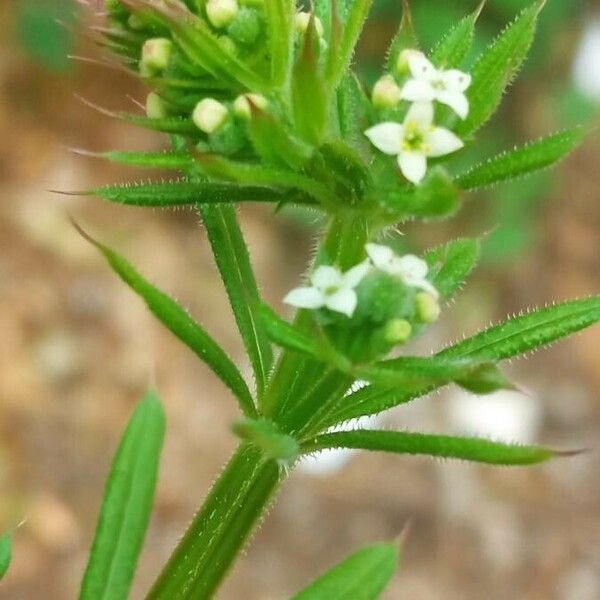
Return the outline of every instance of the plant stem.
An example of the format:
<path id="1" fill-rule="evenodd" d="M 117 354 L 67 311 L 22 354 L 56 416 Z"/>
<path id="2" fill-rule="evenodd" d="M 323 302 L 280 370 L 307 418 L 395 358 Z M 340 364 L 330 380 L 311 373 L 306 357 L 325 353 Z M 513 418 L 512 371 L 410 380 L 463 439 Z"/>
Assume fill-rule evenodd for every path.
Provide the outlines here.
<path id="1" fill-rule="evenodd" d="M 214 485 L 203 506 L 197 514 L 148 595 L 147 600 L 202 600 L 211 598 L 268 506 L 283 477 L 277 462 L 264 460 L 259 450 L 246 444 L 241 444 Z"/>

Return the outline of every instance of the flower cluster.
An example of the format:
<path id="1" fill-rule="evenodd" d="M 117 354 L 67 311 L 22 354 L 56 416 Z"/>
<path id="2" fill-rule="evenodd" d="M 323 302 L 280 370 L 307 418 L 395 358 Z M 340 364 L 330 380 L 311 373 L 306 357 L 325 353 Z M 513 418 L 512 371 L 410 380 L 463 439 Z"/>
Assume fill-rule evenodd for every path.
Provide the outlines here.
<path id="1" fill-rule="evenodd" d="M 463 141 L 448 129 L 434 125 L 434 102 L 438 102 L 451 108 L 460 118 L 465 119 L 469 111 L 469 103 L 465 93 L 471 82 L 471 76 L 456 69 L 444 70 L 436 69 L 421 51 L 409 49 L 399 54 L 396 71 L 406 79 L 401 88 L 392 75 L 385 75 L 374 85 L 372 99 L 375 107 L 381 109 L 396 108 L 402 100 L 412 103 L 402 123 L 394 121 L 385 121 L 366 130 L 365 134 L 376 148 L 386 154 L 396 156 L 401 171 L 408 180 L 415 184 L 419 184 L 425 176 L 427 169 L 427 159 L 443 156 L 455 152 L 464 146 Z"/>
<path id="2" fill-rule="evenodd" d="M 358 301 L 356 289 L 368 274 L 374 271 L 378 271 L 396 278 L 407 287 L 419 289 L 437 302 L 439 295 L 435 287 L 427 278 L 429 270 L 428 264 L 422 259 L 412 254 L 397 256 L 392 249 L 383 245 L 368 243 L 365 249 L 369 258 L 343 273 L 336 267 L 329 265 L 320 265 L 310 276 L 310 286 L 295 288 L 284 297 L 284 302 L 298 308 L 313 309 L 325 308 L 352 317 L 357 307 Z"/>

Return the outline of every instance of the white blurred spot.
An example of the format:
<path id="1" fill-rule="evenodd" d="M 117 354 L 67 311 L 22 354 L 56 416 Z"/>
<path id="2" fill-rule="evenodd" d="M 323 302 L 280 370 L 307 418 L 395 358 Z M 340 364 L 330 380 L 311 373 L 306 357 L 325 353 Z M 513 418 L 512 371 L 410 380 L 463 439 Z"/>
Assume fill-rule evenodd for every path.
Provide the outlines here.
<path id="1" fill-rule="evenodd" d="M 575 84 L 582 93 L 595 100 L 600 100 L 600 20 L 596 18 L 590 20 L 585 26 L 582 38 L 578 49 L 576 55 L 573 67 L 573 79 Z"/>
<path id="2" fill-rule="evenodd" d="M 535 441 L 541 422 L 541 409 L 537 399 L 518 392 L 508 391 L 501 391 L 484 396 L 475 396 L 466 392 L 456 391 L 448 400 L 450 422 L 461 434 L 482 436 L 495 440 L 509 442 L 531 443 Z"/>

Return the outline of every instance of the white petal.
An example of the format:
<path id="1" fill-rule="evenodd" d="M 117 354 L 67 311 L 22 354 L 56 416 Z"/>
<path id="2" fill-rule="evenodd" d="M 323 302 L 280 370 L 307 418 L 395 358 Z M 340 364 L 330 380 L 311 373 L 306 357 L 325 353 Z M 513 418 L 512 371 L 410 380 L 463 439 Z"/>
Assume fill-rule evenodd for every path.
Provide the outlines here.
<path id="1" fill-rule="evenodd" d="M 421 280 L 416 280 L 411 283 L 406 282 L 409 285 L 423 290 L 427 292 L 433 296 L 437 300 L 439 297 L 439 293 L 437 289 L 428 280 L 424 279 L 419 279 Z"/>
<path id="2" fill-rule="evenodd" d="M 406 126 L 411 123 L 416 125 L 420 129 L 426 129 L 430 127 L 433 121 L 434 113 L 433 104 L 430 102 L 414 102 L 409 109 L 405 119 L 404 124 Z"/>
<path id="3" fill-rule="evenodd" d="M 458 150 L 464 147 L 464 142 L 452 132 L 444 128 L 436 127 L 432 131 L 428 132 L 425 138 L 425 142 L 428 147 L 427 155 L 433 157 L 437 157 L 449 154 Z"/>
<path id="4" fill-rule="evenodd" d="M 430 102 L 434 100 L 436 96 L 436 92 L 429 81 L 422 79 L 411 79 L 405 83 L 400 94 L 400 98 L 412 102 L 424 102 L 422 101 Z"/>
<path id="5" fill-rule="evenodd" d="M 393 122 L 383 122 L 365 131 L 365 134 L 374 146 L 386 154 L 395 155 L 399 153 L 401 149 L 404 132 L 404 128 L 401 124 Z"/>
<path id="6" fill-rule="evenodd" d="M 355 291 L 351 289 L 342 289 L 332 295 L 327 297 L 325 303 L 326 307 L 333 311 L 342 313 L 349 317 L 353 314 L 357 304 L 357 296 Z"/>
<path id="7" fill-rule="evenodd" d="M 404 176 L 410 181 L 415 184 L 419 184 L 425 176 L 427 168 L 427 161 L 424 154 L 416 152 L 407 152 L 405 151 L 398 155 L 398 164 Z"/>
<path id="8" fill-rule="evenodd" d="M 317 268 L 311 276 L 310 279 L 313 286 L 319 290 L 325 290 L 328 288 L 340 288 L 343 282 L 343 277 L 340 271 L 332 266 L 324 265 Z"/>
<path id="9" fill-rule="evenodd" d="M 408 254 L 397 259 L 396 265 L 398 269 L 399 274 L 414 279 L 421 279 L 426 277 L 429 269 L 427 263 L 422 259 L 412 254 Z"/>
<path id="10" fill-rule="evenodd" d="M 445 104 L 452 108 L 456 112 L 458 116 L 464 119 L 468 116 L 469 110 L 469 102 L 465 94 L 459 91 L 441 91 L 437 93 L 437 100 L 441 103 Z"/>
<path id="11" fill-rule="evenodd" d="M 453 69 L 452 70 L 448 70 L 441 73 L 439 75 L 446 88 L 450 91 L 456 91 L 463 92 L 467 90 L 471 83 L 472 79 L 470 75 L 459 70 Z"/>
<path id="12" fill-rule="evenodd" d="M 346 288 L 355 288 L 361 281 L 369 271 L 371 268 L 370 260 L 366 260 L 361 263 L 353 267 L 346 272 L 343 276 L 343 286 Z"/>
<path id="13" fill-rule="evenodd" d="M 411 52 L 408 59 L 408 63 L 410 71 L 414 78 L 419 79 L 430 79 L 436 76 L 437 71 L 433 65 L 425 56 L 422 52 L 417 51 L 415 52 Z"/>
<path id="14" fill-rule="evenodd" d="M 386 246 L 372 243 L 368 243 L 365 247 L 368 255 L 376 268 L 388 272 L 390 268 L 395 255 L 392 249 Z"/>
<path id="15" fill-rule="evenodd" d="M 325 303 L 325 297 L 320 291 L 315 288 L 309 287 L 300 287 L 289 292 L 284 299 L 284 303 L 294 306 L 298 308 L 315 309 L 323 307 Z"/>

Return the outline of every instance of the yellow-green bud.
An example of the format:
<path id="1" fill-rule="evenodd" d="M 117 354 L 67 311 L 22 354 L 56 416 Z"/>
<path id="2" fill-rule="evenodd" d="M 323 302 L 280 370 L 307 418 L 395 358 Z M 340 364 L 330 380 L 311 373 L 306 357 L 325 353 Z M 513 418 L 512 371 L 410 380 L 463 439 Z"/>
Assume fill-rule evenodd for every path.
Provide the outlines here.
<path id="1" fill-rule="evenodd" d="M 423 53 L 421 51 L 414 49 L 404 49 L 398 56 L 396 63 L 396 70 L 399 75 L 408 75 L 410 72 L 409 65 L 409 61 L 412 57 L 417 56 L 422 56 Z"/>
<path id="2" fill-rule="evenodd" d="M 377 108 L 394 108 L 400 101 L 401 90 L 391 75 L 383 75 L 375 84 L 372 93 L 372 99 L 373 105 Z"/>
<path id="3" fill-rule="evenodd" d="M 168 110 L 166 104 L 162 98 L 155 92 L 148 93 L 146 100 L 146 105 L 145 105 L 147 117 L 151 119 L 160 119 L 164 118 L 168 116 Z"/>
<path id="4" fill-rule="evenodd" d="M 418 320 L 423 323 L 432 323 L 438 320 L 441 312 L 441 308 L 437 299 L 427 292 L 420 292 L 416 294 L 415 299 L 416 315 Z"/>
<path id="5" fill-rule="evenodd" d="M 152 38 L 145 42 L 142 49 L 142 63 L 146 69 L 157 71 L 163 71 L 168 65 L 172 53 L 173 45 L 172 40 L 165 38 Z"/>
<path id="6" fill-rule="evenodd" d="M 195 108 L 192 115 L 192 119 L 196 126 L 202 131 L 208 134 L 213 133 L 223 125 L 227 119 L 228 115 L 228 110 L 222 103 L 212 98 L 205 98 L 198 103 Z"/>
<path id="7" fill-rule="evenodd" d="M 252 93 L 244 94 L 237 97 L 234 102 L 233 107 L 234 114 L 240 119 L 249 120 L 251 117 L 252 112 L 251 108 L 251 104 L 262 110 L 266 109 L 268 105 L 268 101 L 263 95 Z"/>
<path id="8" fill-rule="evenodd" d="M 237 0 L 208 0 L 208 1 L 205 7 L 207 18 L 212 25 L 217 28 L 224 28 L 232 22 L 239 10 Z"/>
<path id="9" fill-rule="evenodd" d="M 238 48 L 234 40 L 230 37 L 226 35 L 222 35 L 218 37 L 218 41 L 222 48 L 231 54 L 237 54 Z"/>
<path id="10" fill-rule="evenodd" d="M 311 17 L 311 13 L 305 12 L 297 12 L 294 19 L 294 24 L 297 32 L 303 35 L 306 31 L 308 27 Z M 314 23 L 316 31 L 319 37 L 323 37 L 324 33 L 324 29 L 321 20 L 315 16 L 314 19 Z"/>
<path id="11" fill-rule="evenodd" d="M 139 31 L 138 30 L 144 29 L 145 25 L 143 21 L 137 16 L 137 15 L 134 14 L 130 15 L 127 22 L 129 27 L 133 30 Z"/>
<path id="12" fill-rule="evenodd" d="M 386 342 L 394 345 L 404 343 L 410 338 L 412 331 L 411 323 L 404 319 L 392 319 L 386 323 L 384 330 L 384 338 Z"/>

